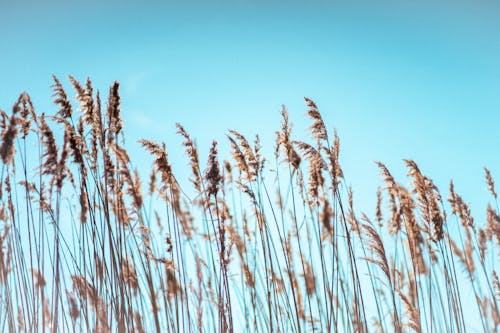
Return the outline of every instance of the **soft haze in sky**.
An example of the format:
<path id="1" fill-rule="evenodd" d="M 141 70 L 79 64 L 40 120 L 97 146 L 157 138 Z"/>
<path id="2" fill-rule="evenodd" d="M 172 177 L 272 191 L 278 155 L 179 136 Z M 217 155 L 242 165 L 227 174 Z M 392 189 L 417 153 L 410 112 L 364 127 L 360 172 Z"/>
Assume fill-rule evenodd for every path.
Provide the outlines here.
<path id="1" fill-rule="evenodd" d="M 142 158 L 137 139 L 143 137 L 166 141 L 174 168 L 182 173 L 187 161 L 181 152 L 180 139 L 175 133 L 175 122 L 182 122 L 205 153 L 213 138 L 221 141 L 221 150 L 229 150 L 224 135 L 230 127 L 250 137 L 259 133 L 269 152 L 274 144 L 274 131 L 279 129 L 281 104 L 287 105 L 297 136 L 304 137 L 308 125 L 303 97 L 308 96 L 317 103 L 327 124 L 338 129 L 342 145 L 341 159 L 348 184 L 352 184 L 358 208 L 371 214 L 374 210 L 375 190 L 381 183 L 373 160 L 384 161 L 405 185 L 403 158 L 415 159 L 423 171 L 436 181 L 446 196 L 449 179 L 454 178 L 457 191 L 472 203 L 473 213 L 480 215 L 487 204 L 482 167 L 487 165 L 500 180 L 500 4 L 485 1 L 413 2 L 241 1 L 168 2 L 80 1 L 5 1 L 0 2 L 0 107 L 8 112 L 22 90 L 30 94 L 38 111 L 53 114 L 57 108 L 51 104 L 51 75 L 58 75 L 73 96 L 67 74 L 83 81 L 89 76 L 104 96 L 114 79 L 121 82 L 122 109 L 129 148 Z"/>

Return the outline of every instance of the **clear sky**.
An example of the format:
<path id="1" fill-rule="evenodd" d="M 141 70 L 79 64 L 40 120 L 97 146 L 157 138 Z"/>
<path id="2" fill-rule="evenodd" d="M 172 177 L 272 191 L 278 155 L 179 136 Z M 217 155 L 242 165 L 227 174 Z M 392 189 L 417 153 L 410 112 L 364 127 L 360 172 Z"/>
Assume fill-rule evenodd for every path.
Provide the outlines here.
<path id="1" fill-rule="evenodd" d="M 303 97 L 308 96 L 318 103 L 327 124 L 338 129 L 343 147 L 341 158 L 348 184 L 352 184 L 359 208 L 372 214 L 376 188 L 381 182 L 373 161 L 382 160 L 405 184 L 403 158 L 413 158 L 430 177 L 436 180 L 446 194 L 448 181 L 455 178 L 456 188 L 473 206 L 473 212 L 481 212 L 487 206 L 482 167 L 486 165 L 500 181 L 500 5 L 492 1 L 396 1 L 392 2 L 280 1 L 205 1 L 201 2 L 89 1 L 15 1 L 0 0 L 0 107 L 8 112 L 21 91 L 29 92 L 38 111 L 52 114 L 57 110 L 51 103 L 51 75 L 55 74 L 71 89 L 66 77 L 69 73 L 81 81 L 89 76 L 104 96 L 113 80 L 120 80 L 125 124 L 129 147 L 138 151 L 137 138 L 144 137 L 166 141 L 176 170 L 186 166 L 174 124 L 182 122 L 206 152 L 212 138 L 221 140 L 221 150 L 228 150 L 224 135 L 230 127 L 250 136 L 259 133 L 265 145 L 272 149 L 275 130 L 279 129 L 281 103 L 287 105 L 297 133 L 303 137 L 307 126 Z"/>

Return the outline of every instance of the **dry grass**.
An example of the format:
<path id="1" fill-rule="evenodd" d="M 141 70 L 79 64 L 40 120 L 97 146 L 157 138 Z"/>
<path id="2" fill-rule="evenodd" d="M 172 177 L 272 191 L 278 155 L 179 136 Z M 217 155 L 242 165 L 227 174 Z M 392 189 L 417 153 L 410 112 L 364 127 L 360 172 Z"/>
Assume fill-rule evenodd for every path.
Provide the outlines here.
<path id="1" fill-rule="evenodd" d="M 189 180 L 177 178 L 165 144 L 141 139 L 141 146 L 151 154 L 152 166 L 148 181 L 141 181 L 142 170 L 134 170 L 134 161 L 125 148 L 118 82 L 112 83 L 104 115 L 99 93 L 95 93 L 90 80 L 82 84 L 70 76 L 78 104 L 76 109 L 60 81 L 54 77 L 54 102 L 59 108 L 53 117 L 36 113 L 28 95 L 22 94 L 9 115 L 1 110 L 0 247 L 0 326 L 2 331 L 19 332 L 245 332 L 410 332 L 495 332 L 500 329 L 498 259 L 500 252 L 500 219 L 493 175 L 485 168 L 485 183 L 491 195 L 484 224 L 472 217 L 470 208 L 451 184 L 446 200 L 430 178 L 423 173 L 415 161 L 405 160 L 411 184 L 408 188 L 400 184 L 382 162 L 377 163 L 385 187 L 376 193 L 377 205 L 373 218 L 356 210 L 353 192 L 347 187 L 340 161 L 340 140 L 336 133 L 329 133 L 316 103 L 306 98 L 307 114 L 311 119 L 311 143 L 294 140 L 290 120 L 284 106 L 273 157 L 263 158 L 258 136 L 252 141 L 233 129 L 227 133 L 228 143 L 211 143 L 206 168 L 201 165 L 196 142 L 182 125 L 177 125 L 192 173 Z M 219 149 L 230 151 L 231 161 L 221 160 Z"/>

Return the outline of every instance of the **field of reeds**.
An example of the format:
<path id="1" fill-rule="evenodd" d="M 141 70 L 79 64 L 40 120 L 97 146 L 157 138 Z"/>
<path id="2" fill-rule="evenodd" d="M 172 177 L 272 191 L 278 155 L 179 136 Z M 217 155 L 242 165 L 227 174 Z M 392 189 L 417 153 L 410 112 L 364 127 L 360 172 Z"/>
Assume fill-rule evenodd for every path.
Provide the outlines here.
<path id="1" fill-rule="evenodd" d="M 358 212 L 341 165 L 341 143 L 337 134 L 328 131 L 316 104 L 306 97 L 305 108 L 311 123 L 309 143 L 295 140 L 287 110 L 283 107 L 274 142 L 259 142 L 259 137 L 247 138 L 233 129 L 227 133 L 227 142 L 201 143 L 210 147 L 208 157 L 199 155 L 194 138 L 180 123 L 177 127 L 187 161 L 181 165 L 170 164 L 167 144 L 141 139 L 140 144 L 151 155 L 149 173 L 135 168 L 146 163 L 134 161 L 124 145 L 126 123 L 122 123 L 118 82 L 113 83 L 104 102 L 89 80 L 82 84 L 70 76 L 71 87 L 65 88 L 55 76 L 53 85 L 54 115 L 38 114 L 27 93 L 22 93 L 10 112 L 1 111 L 0 256 L 0 332 L 430 332 L 497 332 L 500 328 L 500 284 L 498 276 L 500 247 L 500 214 L 493 176 L 485 169 L 485 183 L 491 195 L 484 220 L 474 219 L 466 202 L 453 188 L 438 189 L 428 175 L 423 173 L 415 161 L 406 160 L 400 165 L 408 170 L 408 179 L 395 179 L 382 161 L 365 167 L 380 169 L 380 189 L 374 214 Z M 190 165 L 190 179 L 179 179 L 173 171 Z M 262 146 L 274 147 L 274 155 L 264 156 Z M 221 159 L 220 150 L 231 154 L 228 160 Z"/>

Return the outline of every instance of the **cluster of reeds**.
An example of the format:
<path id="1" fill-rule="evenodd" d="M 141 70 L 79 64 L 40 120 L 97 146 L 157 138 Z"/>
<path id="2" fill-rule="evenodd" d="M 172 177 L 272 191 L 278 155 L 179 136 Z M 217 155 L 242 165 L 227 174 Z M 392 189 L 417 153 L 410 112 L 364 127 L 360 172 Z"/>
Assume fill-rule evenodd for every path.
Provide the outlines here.
<path id="1" fill-rule="evenodd" d="M 443 194 L 412 160 L 404 160 L 412 183 L 408 188 L 397 182 L 384 164 L 378 163 L 384 186 L 377 194 L 377 206 L 373 216 L 358 212 L 339 161 L 340 145 L 338 134 L 329 132 L 314 101 L 305 98 L 310 121 L 311 142 L 295 141 L 287 111 L 283 106 L 281 127 L 276 133 L 274 156 L 264 157 L 258 135 L 252 141 L 233 129 L 226 134 L 231 160 L 221 160 L 218 142 L 212 142 L 206 164 L 201 162 L 196 142 L 182 125 L 177 125 L 192 173 L 190 181 L 177 178 L 171 165 L 165 144 L 141 139 L 141 146 L 150 153 L 153 167 L 146 182 L 143 170 L 134 169 L 134 163 L 125 148 L 118 81 L 111 86 L 106 107 L 88 79 L 84 84 L 70 77 L 78 105 L 72 103 L 61 83 L 54 76 L 53 93 L 58 110 L 52 117 L 36 113 L 29 96 L 23 92 L 9 114 L 1 110 L 0 263 L 0 330 L 16 332 L 307 332 L 462 332 L 473 331 L 494 332 L 500 329 L 500 285 L 498 274 L 500 243 L 500 215 L 493 177 L 485 168 L 485 180 L 492 198 L 486 209 L 486 221 L 475 221 L 467 204 L 450 183 L 449 194 Z"/>

